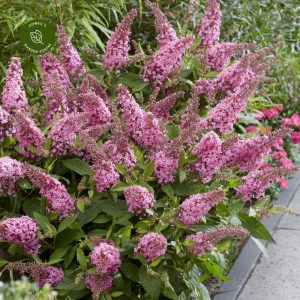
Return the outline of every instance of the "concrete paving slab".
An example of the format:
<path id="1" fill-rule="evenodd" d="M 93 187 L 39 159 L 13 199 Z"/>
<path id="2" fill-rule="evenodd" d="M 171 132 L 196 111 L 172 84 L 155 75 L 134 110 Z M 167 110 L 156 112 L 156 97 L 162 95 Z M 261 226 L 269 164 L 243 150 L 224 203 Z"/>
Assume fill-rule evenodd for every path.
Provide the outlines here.
<path id="1" fill-rule="evenodd" d="M 284 215 L 281 220 L 279 226 L 278 224 L 278 228 L 300 230 L 300 216 Z M 293 199 L 289 207 L 290 208 L 296 211 L 300 212 L 300 190 L 299 188 Z M 300 295 L 299 298 L 300 300 Z"/>
<path id="2" fill-rule="evenodd" d="M 279 229 L 274 235 L 277 244 L 269 244 L 267 248 L 270 255 L 270 262 L 264 257 L 262 257 L 254 269 L 248 280 L 237 299 L 240 300 L 295 300 L 300 300 L 300 284 L 299 280 L 300 268 L 300 261 L 299 257 L 300 241 L 299 236 L 300 232 L 296 230 L 287 230 Z"/>

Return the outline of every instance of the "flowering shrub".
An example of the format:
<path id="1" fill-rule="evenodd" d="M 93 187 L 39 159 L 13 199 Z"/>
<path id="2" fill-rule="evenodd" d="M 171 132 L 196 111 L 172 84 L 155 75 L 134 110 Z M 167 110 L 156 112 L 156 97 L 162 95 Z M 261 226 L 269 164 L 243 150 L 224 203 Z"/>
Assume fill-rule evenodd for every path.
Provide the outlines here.
<path id="1" fill-rule="evenodd" d="M 0 126 L 1 137 L 0 186 L 3 204 L 0 236 L 6 255 L 2 264 L 5 270 L 28 275 L 41 287 L 46 283 L 57 289 L 60 297 L 68 296 L 74 299 L 86 299 L 91 296 L 104 299 L 209 299 L 208 293 L 202 282 L 212 274 L 226 281 L 226 256 L 231 248 L 231 242 L 223 243 L 225 239 L 243 238 L 249 233 L 257 239 L 274 241 L 267 230 L 254 216 L 259 207 L 253 207 L 250 216 L 244 202 L 261 199 L 272 182 L 296 170 L 293 164 L 265 169 L 261 167 L 279 140 L 291 132 L 288 128 L 251 137 L 235 133 L 233 129 L 242 111 L 247 111 L 247 103 L 265 77 L 270 65 L 268 49 L 259 49 L 248 52 L 233 64 L 228 64 L 234 55 L 255 46 L 246 44 L 239 45 L 222 43 L 219 39 L 221 16 L 220 6 L 216 0 L 208 0 L 200 31 L 196 35 L 178 36 L 156 3 L 146 3 L 154 16 L 158 47 L 148 55 L 135 43 L 135 51 L 131 53 L 130 40 L 131 27 L 138 14 L 132 9 L 111 35 L 100 63 L 98 79 L 91 74 L 60 25 L 57 29 L 59 56 L 49 53 L 39 57 L 42 74 L 42 85 L 46 106 L 43 122 L 38 122 L 30 108 L 23 88 L 20 58 L 11 58 L 3 91 Z"/>

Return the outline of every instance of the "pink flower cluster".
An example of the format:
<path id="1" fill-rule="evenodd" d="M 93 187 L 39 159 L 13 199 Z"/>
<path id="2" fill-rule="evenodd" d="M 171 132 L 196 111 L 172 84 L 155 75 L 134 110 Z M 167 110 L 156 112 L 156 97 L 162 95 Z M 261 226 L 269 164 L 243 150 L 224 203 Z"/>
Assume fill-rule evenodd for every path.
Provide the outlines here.
<path id="1" fill-rule="evenodd" d="M 45 117 L 45 121 L 46 125 L 52 124 L 55 117 L 61 117 L 69 113 L 70 107 L 68 97 L 68 93 L 70 86 L 70 80 L 67 73 L 56 57 L 51 53 L 40 55 L 39 60 L 43 75 L 43 79 L 42 84 L 44 94 L 46 98 L 47 108 Z"/>
<path id="2" fill-rule="evenodd" d="M 269 109 L 265 109 L 260 111 L 262 115 L 256 118 L 259 120 L 264 120 L 276 118 L 279 116 L 281 110 L 282 112 L 283 108 L 283 105 L 276 105 Z"/>
<path id="3" fill-rule="evenodd" d="M 123 137 L 121 140 L 110 140 L 106 142 L 104 146 L 107 150 L 108 156 L 114 164 L 115 163 L 122 164 L 126 166 L 127 168 L 131 169 L 135 166 L 136 162 L 137 161 L 132 148 L 128 141 L 128 140 Z"/>
<path id="4" fill-rule="evenodd" d="M 48 212 L 53 213 L 58 213 L 61 219 L 69 216 L 73 213 L 75 206 L 75 201 L 71 198 L 66 189 L 62 184 L 62 183 L 53 177 L 45 173 L 39 169 L 29 164 L 25 164 L 24 167 L 26 175 L 33 184 L 35 186 L 40 190 L 40 194 L 47 199 L 48 205 L 47 203 L 47 208 Z"/>
<path id="5" fill-rule="evenodd" d="M 128 53 L 130 49 L 130 45 L 129 44 L 130 40 L 131 28 L 130 28 L 133 22 L 137 15 L 137 11 L 133 8 L 117 27 L 111 36 L 106 46 L 106 51 L 103 57 L 103 64 L 105 68 L 111 71 L 114 69 L 118 70 L 125 66 L 127 62 L 129 57 Z"/>
<path id="6" fill-rule="evenodd" d="M 85 113 L 79 113 L 77 114 L 71 114 L 66 116 L 62 118 L 56 123 L 52 126 L 51 130 L 48 135 L 51 140 L 51 154 L 54 156 L 63 156 L 69 153 L 70 149 L 75 146 L 76 135 L 88 122 L 88 115 Z"/>
<path id="7" fill-rule="evenodd" d="M 167 240 L 162 234 L 151 232 L 150 232 L 140 238 L 138 242 L 138 245 L 134 248 L 135 253 L 139 253 L 143 255 L 149 262 L 152 261 L 157 258 L 163 256 L 167 250 Z"/>
<path id="8" fill-rule="evenodd" d="M 87 274 L 85 278 L 85 283 L 86 285 L 91 291 L 92 292 L 95 299 L 99 299 L 100 294 L 107 289 L 111 288 L 112 286 L 113 280 L 112 276 L 106 275 L 101 275 Z"/>
<path id="9" fill-rule="evenodd" d="M 95 266 L 98 273 L 104 275 L 113 275 L 117 273 L 119 268 L 121 264 L 120 255 L 118 249 L 111 245 L 103 242 L 103 243 L 98 244 L 93 250 L 91 254 L 91 263 Z"/>
<path id="10" fill-rule="evenodd" d="M 125 199 L 128 205 L 128 210 L 134 214 L 137 215 L 142 215 L 145 213 L 145 209 L 153 207 L 155 203 L 155 199 L 153 195 L 149 192 L 147 188 L 140 186 L 136 185 L 132 185 L 125 188 L 124 193 Z"/>
<path id="11" fill-rule="evenodd" d="M 174 181 L 174 176 L 177 170 L 179 157 L 178 155 L 175 155 L 164 149 L 156 153 L 154 159 L 154 173 L 158 179 L 159 184 L 160 183 L 169 183 Z"/>
<path id="12" fill-rule="evenodd" d="M 286 127 L 291 127 L 295 129 L 291 136 L 291 140 L 293 144 L 299 144 L 300 142 L 300 115 L 296 113 L 295 113 L 289 118 L 283 118 L 282 121 L 282 125 Z"/>
<path id="13" fill-rule="evenodd" d="M 125 126 L 127 131 L 141 146 L 146 147 L 153 147 L 161 143 L 164 139 L 164 134 L 160 127 L 159 120 L 150 112 L 145 112 L 138 104 L 133 97 L 129 92 L 125 86 L 119 84 L 118 91 L 117 103 L 121 105 L 122 109 L 121 110 L 125 119 Z"/>
<path id="14" fill-rule="evenodd" d="M 22 274 L 27 274 L 32 278 L 33 278 L 37 285 L 41 288 L 46 284 L 48 284 L 54 287 L 60 283 L 64 278 L 64 274 L 62 269 L 57 267 L 51 266 L 47 266 L 40 264 L 32 262 L 15 262 L 17 263 L 12 263 L 8 264 L 5 268 L 9 270 L 14 270 L 19 272 Z"/>
<path id="15" fill-rule="evenodd" d="M 11 114 L 10 114 L 6 111 L 0 106 L 0 143 L 2 143 L 6 138 L 14 136 L 16 131 L 13 122 L 13 118 Z"/>
<path id="16" fill-rule="evenodd" d="M 222 142 L 218 136 L 215 132 L 211 132 L 206 134 L 194 148 L 192 152 L 197 155 L 197 159 L 193 166 L 193 168 L 197 173 L 200 179 L 205 183 L 209 182 L 214 174 L 219 170 L 223 162 L 222 149 Z"/>
<path id="17" fill-rule="evenodd" d="M 89 92 L 80 95 L 80 104 L 82 105 L 83 111 L 87 113 L 89 117 L 89 125 L 91 126 L 99 124 L 105 124 L 105 123 L 110 121 L 111 119 L 111 114 L 109 110 L 102 99 L 94 92 L 93 91 L 89 91 Z"/>
<path id="18" fill-rule="evenodd" d="M 201 46 L 204 47 L 211 47 L 215 45 L 219 40 L 222 14 L 218 0 L 207 0 L 208 7 L 207 8 L 203 17 L 201 21 L 199 34 L 201 38 Z"/>
<path id="19" fill-rule="evenodd" d="M 247 49 L 255 48 L 254 44 L 243 43 L 239 44 L 233 43 L 220 43 L 208 49 L 206 56 L 205 64 L 210 65 L 211 69 L 219 72 L 223 70 L 225 66 L 229 63 L 231 57 Z"/>
<path id="20" fill-rule="evenodd" d="M 186 36 L 188 37 L 183 37 L 165 45 L 155 52 L 152 56 L 147 59 L 147 63 L 144 69 L 143 78 L 145 82 L 149 82 L 153 85 L 157 85 L 157 84 L 165 82 L 170 75 L 171 75 L 177 65 L 178 66 L 181 62 L 184 51 L 190 47 L 194 39 L 194 36 Z"/>
<path id="21" fill-rule="evenodd" d="M 112 286 L 113 276 L 117 273 L 119 268 L 121 264 L 120 255 L 118 249 L 108 243 L 104 242 L 101 242 L 96 245 L 91 254 L 91 261 L 93 265 L 95 265 L 96 269 L 99 274 L 87 274 L 85 280 L 86 285 L 92 292 L 95 297 L 99 297 L 100 293 L 107 289 L 108 289 Z"/>
<path id="22" fill-rule="evenodd" d="M 29 117 L 21 113 L 17 113 L 16 128 L 16 137 L 19 143 L 20 152 L 25 156 L 31 158 L 38 158 L 41 156 L 39 154 L 27 148 L 30 146 L 34 147 L 38 152 L 43 152 L 44 148 L 44 144 L 46 139 L 39 128 L 36 125 L 33 120 Z"/>
<path id="23" fill-rule="evenodd" d="M 191 196 L 183 202 L 180 206 L 180 210 L 178 218 L 181 222 L 188 226 L 198 223 L 210 209 L 216 205 L 221 201 L 224 196 L 224 190 L 216 190 L 200 194 L 196 194 Z"/>
<path id="24" fill-rule="evenodd" d="M 57 25 L 57 41 L 60 52 L 60 60 L 65 69 L 66 70 L 67 70 L 72 79 L 77 80 L 83 75 L 86 71 L 84 64 L 81 59 L 79 54 L 75 47 L 73 46 L 68 37 L 63 26 L 59 25 Z"/>
<path id="25" fill-rule="evenodd" d="M 269 167 L 265 169 L 260 170 L 256 170 L 251 172 L 243 178 L 243 183 L 237 189 L 237 194 L 241 196 L 244 202 L 248 201 L 254 198 L 259 199 L 265 195 L 265 191 L 269 188 L 271 182 L 273 182 L 278 179 L 280 179 L 283 175 L 287 175 L 293 173 L 297 168 L 294 166 L 290 167 Z"/>
<path id="26" fill-rule="evenodd" d="M 9 218 L 0 222 L 0 240 L 12 243 L 14 243 L 24 250 L 24 251 L 30 255 L 37 255 L 39 251 L 40 247 L 38 236 L 39 227 L 35 221 L 35 220 L 27 216 Z"/>
<path id="27" fill-rule="evenodd" d="M 170 43 L 176 40 L 177 40 L 176 32 L 163 13 L 160 9 L 157 3 L 145 2 L 152 11 L 155 18 L 156 39 L 158 43 L 159 43 L 161 47 L 165 46 Z"/>
<path id="28" fill-rule="evenodd" d="M 2 107 L 9 113 L 13 113 L 15 110 L 20 111 L 28 111 L 29 107 L 25 93 L 23 89 L 23 83 L 21 78 L 23 74 L 23 71 L 21 65 L 20 58 L 16 57 L 12 57 L 9 66 L 6 77 L 2 95 Z"/>
<path id="29" fill-rule="evenodd" d="M 170 111 L 173 107 L 175 105 L 175 101 L 179 98 L 181 98 L 184 96 L 184 92 L 180 91 L 181 92 L 176 92 L 169 95 L 162 99 L 157 102 L 155 102 L 152 104 L 151 111 L 154 115 L 155 117 L 160 118 L 166 121 L 169 119 L 170 115 Z"/>
<path id="30" fill-rule="evenodd" d="M 120 175 L 119 175 L 114 164 L 111 160 L 107 160 L 103 159 L 103 160 L 99 159 L 98 161 L 94 163 L 93 167 L 94 175 L 94 179 L 96 187 L 96 192 L 101 192 L 111 187 L 116 184 L 119 180 Z"/>
<path id="31" fill-rule="evenodd" d="M 5 191 L 9 196 L 13 196 L 15 193 L 16 181 L 21 178 L 24 177 L 24 173 L 22 163 L 7 156 L 3 157 L 0 157 L 0 192 L 4 192 Z"/>
<path id="32" fill-rule="evenodd" d="M 213 249 L 214 245 L 221 241 L 225 238 L 230 237 L 230 238 L 234 237 L 242 239 L 246 237 L 249 234 L 247 230 L 240 226 L 225 225 L 217 228 L 209 232 L 198 232 L 194 234 L 187 236 L 186 240 L 190 240 L 196 242 L 196 244 L 188 247 L 189 252 L 200 256 L 204 255 L 206 251 L 211 252 Z"/>

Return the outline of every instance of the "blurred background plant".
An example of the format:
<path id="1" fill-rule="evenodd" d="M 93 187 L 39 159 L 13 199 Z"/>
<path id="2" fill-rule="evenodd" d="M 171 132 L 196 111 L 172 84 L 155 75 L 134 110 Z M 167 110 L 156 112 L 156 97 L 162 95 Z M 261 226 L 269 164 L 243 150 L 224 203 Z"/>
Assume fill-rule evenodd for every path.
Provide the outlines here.
<path id="1" fill-rule="evenodd" d="M 39 290 L 35 283 L 30 282 L 27 277 L 22 277 L 22 279 L 3 283 L 4 282 L 0 282 L 0 300 L 53 300 L 57 299 L 57 292 L 53 291 L 49 285 L 45 285 L 45 286 Z"/>
<path id="2" fill-rule="evenodd" d="M 103 53 L 105 43 L 112 30 L 129 8 L 134 7 L 138 8 L 140 16 L 139 26 L 135 28 L 134 38 L 140 41 L 153 40 L 154 30 L 152 19 L 142 0 L 96 0 L 91 1 L 83 0 L 43 0 L 39 1 L 35 0 L 24 1 L 16 0 L 0 0 L 0 33 L 1 39 L 0 55 L 1 59 L 0 66 L 0 74 L 2 83 L 9 57 L 16 55 L 21 57 L 25 75 L 25 82 L 29 75 L 30 80 L 37 77 L 38 68 L 35 56 L 25 52 L 19 42 L 18 32 L 22 24 L 32 19 L 38 18 L 53 23 L 63 23 L 76 47 L 81 49 L 89 48 L 99 53 Z M 223 35 L 222 39 L 226 41 L 243 42 L 255 42 L 262 47 L 280 42 L 284 44 L 276 51 L 280 58 L 269 75 L 277 79 L 277 83 L 272 84 L 264 96 L 266 100 L 275 103 L 282 103 L 291 111 L 300 111 L 300 62 L 298 58 L 300 47 L 300 2 L 296 0 L 261 0 L 257 1 L 245 0 L 221 0 L 223 15 L 222 31 Z M 205 0 L 190 0 L 176 1 L 162 0 L 158 2 L 167 14 L 177 31 L 183 33 L 198 26 L 205 7 Z M 36 68 L 32 70 L 32 62 L 35 63 Z M 185 24 L 182 28 L 181 24 Z"/>

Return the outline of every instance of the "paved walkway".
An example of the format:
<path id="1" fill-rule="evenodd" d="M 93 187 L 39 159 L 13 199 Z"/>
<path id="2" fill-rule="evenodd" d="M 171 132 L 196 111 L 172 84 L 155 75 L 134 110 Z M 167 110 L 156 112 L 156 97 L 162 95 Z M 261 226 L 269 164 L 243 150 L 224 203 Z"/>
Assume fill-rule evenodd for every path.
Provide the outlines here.
<path id="1" fill-rule="evenodd" d="M 300 300 L 300 217 L 285 215 L 279 222 L 276 227 L 273 236 L 277 244 L 270 244 L 266 247 L 270 257 L 270 262 L 263 256 L 261 257 L 248 278 L 238 296 L 237 300 Z M 300 186 L 291 201 L 289 207 L 298 211 L 300 211 Z"/>

